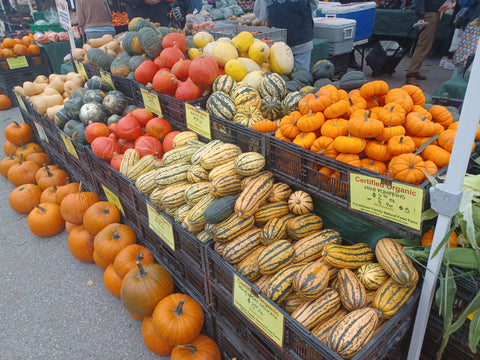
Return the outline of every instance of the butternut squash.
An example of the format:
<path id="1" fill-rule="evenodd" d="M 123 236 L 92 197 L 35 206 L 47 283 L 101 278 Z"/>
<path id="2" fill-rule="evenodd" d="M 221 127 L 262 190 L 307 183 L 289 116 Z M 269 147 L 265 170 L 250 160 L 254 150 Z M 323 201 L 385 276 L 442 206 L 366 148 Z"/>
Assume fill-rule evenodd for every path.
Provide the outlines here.
<path id="1" fill-rule="evenodd" d="M 94 48 L 99 48 L 104 45 L 108 44 L 109 42 L 114 41 L 113 37 L 111 35 L 105 34 L 107 35 L 103 35 L 101 38 L 93 39 L 88 40 L 87 44 Z"/>
<path id="2" fill-rule="evenodd" d="M 25 90 L 25 94 L 28 96 L 32 96 L 40 94 L 45 90 L 48 85 L 47 83 L 34 83 L 30 81 L 27 81 L 23 83 L 23 89 Z"/>

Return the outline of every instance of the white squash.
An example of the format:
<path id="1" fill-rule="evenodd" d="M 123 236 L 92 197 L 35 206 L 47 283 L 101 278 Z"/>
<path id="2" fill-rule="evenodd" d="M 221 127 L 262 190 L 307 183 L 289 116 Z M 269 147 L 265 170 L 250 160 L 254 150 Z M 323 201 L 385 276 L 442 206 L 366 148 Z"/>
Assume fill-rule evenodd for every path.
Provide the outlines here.
<path id="1" fill-rule="evenodd" d="M 282 42 L 276 42 L 270 47 L 269 63 L 271 70 L 276 73 L 283 75 L 290 74 L 293 69 L 294 65 L 294 59 L 293 54 L 290 48 L 286 43 Z"/>

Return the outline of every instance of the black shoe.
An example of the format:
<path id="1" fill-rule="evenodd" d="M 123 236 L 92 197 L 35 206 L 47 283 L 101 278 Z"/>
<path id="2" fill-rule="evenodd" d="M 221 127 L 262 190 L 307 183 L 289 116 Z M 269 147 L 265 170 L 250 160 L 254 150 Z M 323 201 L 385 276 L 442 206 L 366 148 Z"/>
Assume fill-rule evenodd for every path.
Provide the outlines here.
<path id="1" fill-rule="evenodd" d="M 418 80 L 424 80 L 428 79 L 422 74 L 418 72 L 415 72 L 417 73 L 407 74 L 407 78 L 414 78 Z"/>

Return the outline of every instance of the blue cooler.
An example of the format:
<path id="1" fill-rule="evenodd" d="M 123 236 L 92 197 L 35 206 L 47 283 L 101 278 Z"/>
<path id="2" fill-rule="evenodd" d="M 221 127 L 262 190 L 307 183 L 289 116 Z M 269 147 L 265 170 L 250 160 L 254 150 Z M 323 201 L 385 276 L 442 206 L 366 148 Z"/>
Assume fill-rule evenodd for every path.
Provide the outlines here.
<path id="1" fill-rule="evenodd" d="M 336 17 L 356 20 L 356 28 L 354 41 L 357 41 L 367 39 L 372 35 L 373 26 L 375 17 L 376 6 L 376 2 L 362 2 L 358 3 L 350 3 L 331 6 L 320 6 L 317 11 L 317 16 L 326 17 Z M 322 14 L 318 15 L 319 9 Z"/>

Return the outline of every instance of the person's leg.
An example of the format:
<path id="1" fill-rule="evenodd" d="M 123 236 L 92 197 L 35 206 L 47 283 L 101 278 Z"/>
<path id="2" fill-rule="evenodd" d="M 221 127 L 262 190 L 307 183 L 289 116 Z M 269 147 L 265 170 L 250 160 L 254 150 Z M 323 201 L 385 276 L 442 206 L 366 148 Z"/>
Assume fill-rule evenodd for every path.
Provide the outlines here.
<path id="1" fill-rule="evenodd" d="M 428 24 L 421 32 L 407 72 L 407 78 L 411 78 L 418 74 L 421 66 L 426 57 L 428 56 L 435 40 L 435 38 L 439 20 L 439 12 L 430 12 L 425 14 L 425 22 L 428 22 Z"/>
<path id="2" fill-rule="evenodd" d="M 311 54 L 311 50 L 307 52 L 296 54 L 294 54 L 294 66 L 296 69 L 303 68 L 308 71 L 310 70 Z"/>

